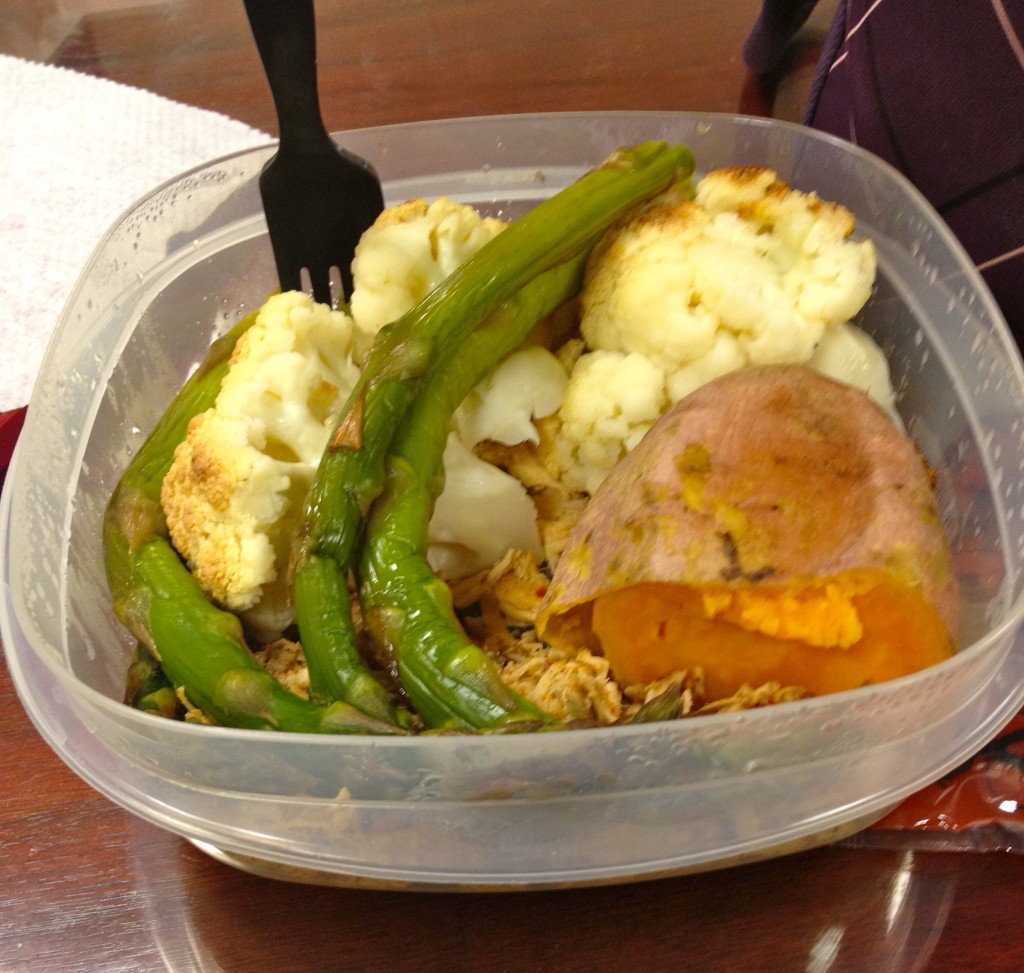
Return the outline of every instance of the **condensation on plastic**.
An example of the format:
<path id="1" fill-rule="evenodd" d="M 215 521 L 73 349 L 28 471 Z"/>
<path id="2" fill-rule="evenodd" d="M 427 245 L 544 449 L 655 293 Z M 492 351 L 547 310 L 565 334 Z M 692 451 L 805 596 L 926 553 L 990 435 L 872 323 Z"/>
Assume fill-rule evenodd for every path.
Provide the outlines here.
<path id="1" fill-rule="evenodd" d="M 110 230 L 80 278 L 47 354 L 0 508 L 3 639 L 17 690 L 40 731 L 76 772 L 123 806 L 238 864 L 313 881 L 425 888 L 513 888 L 598 883 L 720 866 L 819 844 L 864 827 L 971 756 L 997 734 L 1024 701 L 1024 650 L 1018 641 L 1024 594 L 1024 374 L 1004 321 L 963 251 L 914 189 L 888 166 L 831 137 L 775 121 L 683 113 L 585 113 L 454 120 L 364 130 L 338 136 L 342 144 L 371 160 L 383 175 L 388 202 L 443 193 L 509 219 L 569 183 L 619 145 L 660 138 L 690 144 L 702 170 L 724 165 L 769 164 L 796 186 L 850 206 L 879 249 L 881 277 L 862 319 L 889 356 L 904 421 L 937 473 L 937 490 L 963 590 L 967 633 L 963 652 L 932 670 L 876 687 L 767 709 L 657 725 L 505 737 L 337 738 L 251 732 L 162 722 L 119 703 L 131 641 L 111 615 L 102 568 L 99 526 L 106 499 L 129 458 L 214 337 L 275 285 L 255 181 L 270 147 L 214 162 L 156 190 Z"/>
<path id="2" fill-rule="evenodd" d="M 845 840 L 848 845 L 893 847 L 948 851 L 990 851 L 1024 853 L 1024 710 L 1021 710 L 998 734 L 975 754 L 908 798 L 873 826 Z"/>

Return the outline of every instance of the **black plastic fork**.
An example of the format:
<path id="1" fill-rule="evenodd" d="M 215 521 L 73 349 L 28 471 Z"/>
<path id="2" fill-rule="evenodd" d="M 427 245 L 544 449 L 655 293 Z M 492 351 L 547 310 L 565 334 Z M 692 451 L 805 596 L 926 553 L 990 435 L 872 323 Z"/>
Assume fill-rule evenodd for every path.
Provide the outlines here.
<path id="1" fill-rule="evenodd" d="M 371 164 L 340 147 L 329 135 L 322 120 L 317 84 L 315 20 L 313 0 L 244 0 L 248 18 L 271 90 L 279 125 L 279 149 L 265 166 L 258 181 L 281 289 L 304 290 L 302 273 L 306 271 L 314 299 L 326 303 L 349 300 L 352 289 L 351 262 L 358 239 L 383 209 L 382 187 Z M 332 294 L 332 275 L 336 269 L 342 293 Z"/>

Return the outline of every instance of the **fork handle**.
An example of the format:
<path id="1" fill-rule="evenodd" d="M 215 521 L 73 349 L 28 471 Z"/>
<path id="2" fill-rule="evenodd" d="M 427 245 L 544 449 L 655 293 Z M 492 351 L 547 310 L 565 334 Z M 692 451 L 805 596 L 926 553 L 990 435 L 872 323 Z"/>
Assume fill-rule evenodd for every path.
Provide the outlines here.
<path id="1" fill-rule="evenodd" d="M 280 145 L 317 142 L 329 139 L 321 115 L 317 85 L 315 19 L 313 0 L 243 0 L 252 32 L 270 87 L 278 120 Z"/>

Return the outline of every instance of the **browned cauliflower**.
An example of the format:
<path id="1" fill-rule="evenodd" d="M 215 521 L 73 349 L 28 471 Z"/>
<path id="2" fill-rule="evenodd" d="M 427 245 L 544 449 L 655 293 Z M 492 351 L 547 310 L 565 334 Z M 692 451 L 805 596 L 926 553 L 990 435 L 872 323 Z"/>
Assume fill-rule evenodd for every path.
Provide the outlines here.
<path id="1" fill-rule="evenodd" d="M 286 571 L 293 528 L 332 428 L 334 416 L 360 374 L 352 359 L 353 324 L 349 317 L 294 291 L 272 296 L 260 311 L 257 320 L 238 342 L 214 407 L 194 418 L 164 481 L 161 497 L 172 541 L 203 589 L 217 602 L 241 614 L 250 625 L 266 637 L 282 631 L 294 616 Z"/>
<path id="2" fill-rule="evenodd" d="M 353 265 L 352 316 L 316 303 L 303 293 L 291 292 L 270 297 L 250 330 L 240 339 L 214 407 L 194 419 L 165 480 L 161 496 L 172 540 L 208 596 L 240 615 L 261 641 L 276 638 L 294 619 L 288 564 L 291 541 L 299 514 L 340 407 L 359 377 L 358 365 L 380 327 L 402 314 L 504 226 L 499 220 L 481 218 L 472 207 L 442 199 L 430 204 L 418 199 L 385 211 L 362 238 Z M 464 462 L 451 461 L 450 486 L 431 535 L 436 548 L 478 569 L 480 556 L 490 564 L 510 545 L 536 534 L 531 504 L 521 485 L 497 469 L 480 463 L 468 452 Z M 510 413 L 510 396 L 504 393 L 502 407 L 481 410 L 480 435 L 496 435 L 494 417 Z M 493 529 L 496 508 L 501 521 L 521 526 L 502 542 Z M 478 508 L 487 511 L 487 525 L 473 532 L 470 513 Z M 540 406 L 515 403 L 515 410 L 536 408 Z M 553 411 L 560 397 L 556 394 L 546 408 Z M 486 387 L 476 397 L 493 398 Z M 451 509 L 460 511 L 460 517 L 444 516 Z M 514 506 L 519 517 L 507 516 Z"/>
<path id="3" fill-rule="evenodd" d="M 570 483 L 592 493 L 615 464 L 634 446 L 666 408 L 709 380 L 748 364 L 809 363 L 820 346 L 839 341 L 840 349 L 820 353 L 823 369 L 844 381 L 869 379 L 885 398 L 888 380 L 884 359 L 870 341 L 860 342 L 845 323 L 859 311 L 871 293 L 877 265 L 872 241 L 851 239 L 855 221 L 846 209 L 789 188 L 770 168 L 716 169 L 697 183 L 695 200 L 670 193 L 608 233 L 590 259 L 582 295 L 581 329 L 586 348 L 575 364 L 559 415 L 562 427 L 560 463 Z"/>
<path id="4" fill-rule="evenodd" d="M 507 225 L 495 218 L 481 218 L 472 207 L 442 197 L 429 204 L 423 199 L 412 200 L 385 210 L 364 234 L 356 250 L 352 266 L 354 286 L 351 302 L 351 312 L 365 344 L 383 326 L 411 309 L 472 254 Z"/>

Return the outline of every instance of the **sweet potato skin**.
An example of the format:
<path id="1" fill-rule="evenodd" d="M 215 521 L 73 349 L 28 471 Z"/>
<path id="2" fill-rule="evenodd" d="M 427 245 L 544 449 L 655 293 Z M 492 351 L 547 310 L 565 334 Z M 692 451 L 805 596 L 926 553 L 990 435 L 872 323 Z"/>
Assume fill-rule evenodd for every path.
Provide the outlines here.
<path id="1" fill-rule="evenodd" d="M 707 384 L 673 406 L 607 478 L 576 525 L 557 568 L 539 619 L 540 634 L 555 643 L 568 636 L 571 610 L 606 592 L 643 582 L 748 586 L 799 584 L 857 568 L 880 569 L 917 588 L 938 613 L 954 644 L 959 634 L 959 600 L 948 549 L 927 468 L 911 440 L 864 394 L 800 366 L 780 365 L 740 369 Z"/>

